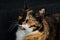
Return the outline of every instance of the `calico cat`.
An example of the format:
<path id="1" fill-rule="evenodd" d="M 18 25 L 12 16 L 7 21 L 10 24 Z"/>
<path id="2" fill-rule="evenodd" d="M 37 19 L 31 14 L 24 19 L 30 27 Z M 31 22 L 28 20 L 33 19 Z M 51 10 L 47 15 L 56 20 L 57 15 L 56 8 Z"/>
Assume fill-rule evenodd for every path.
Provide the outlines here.
<path id="1" fill-rule="evenodd" d="M 34 16 L 33 10 L 31 10 L 27 9 L 25 14 L 27 15 L 19 16 L 18 15 L 19 24 L 18 25 L 18 29 L 16 33 L 16 40 L 46 40 L 46 39 L 48 32 L 47 27 L 48 29 L 48 25 L 45 19 L 46 18 L 41 17 L 43 18 L 36 17 L 36 15 Z M 41 11 L 41 10 L 40 9 L 40 11 Z"/>

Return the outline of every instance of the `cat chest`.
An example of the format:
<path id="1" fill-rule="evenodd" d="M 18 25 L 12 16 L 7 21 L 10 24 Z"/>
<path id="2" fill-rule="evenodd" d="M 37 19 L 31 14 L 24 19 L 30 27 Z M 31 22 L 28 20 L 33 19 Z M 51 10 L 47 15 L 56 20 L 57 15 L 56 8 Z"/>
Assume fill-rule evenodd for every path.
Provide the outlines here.
<path id="1" fill-rule="evenodd" d="M 32 33 L 24 30 L 19 30 L 21 31 L 17 30 L 16 35 L 16 40 L 22 40 L 26 37 L 25 36 L 29 35 L 29 33 Z"/>
<path id="2" fill-rule="evenodd" d="M 29 32 L 20 30 L 21 31 L 17 31 L 16 34 L 17 37 L 16 40 L 26 40 L 31 38 L 32 36 L 32 38 L 36 37 L 37 35 L 38 39 L 40 34 L 41 35 L 38 31 L 33 32 Z M 35 35 L 36 35 L 36 36 L 35 36 Z"/>

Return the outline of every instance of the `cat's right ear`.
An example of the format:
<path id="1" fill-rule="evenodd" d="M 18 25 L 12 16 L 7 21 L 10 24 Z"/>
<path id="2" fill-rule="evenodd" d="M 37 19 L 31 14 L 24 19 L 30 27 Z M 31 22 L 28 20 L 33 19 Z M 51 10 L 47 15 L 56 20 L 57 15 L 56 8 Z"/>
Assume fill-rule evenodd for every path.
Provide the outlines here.
<path id="1" fill-rule="evenodd" d="M 22 16 L 18 16 L 18 20 L 22 19 Z"/>
<path id="2" fill-rule="evenodd" d="M 45 13 L 45 9 L 43 8 L 40 10 L 39 11 L 40 14 L 44 14 Z"/>

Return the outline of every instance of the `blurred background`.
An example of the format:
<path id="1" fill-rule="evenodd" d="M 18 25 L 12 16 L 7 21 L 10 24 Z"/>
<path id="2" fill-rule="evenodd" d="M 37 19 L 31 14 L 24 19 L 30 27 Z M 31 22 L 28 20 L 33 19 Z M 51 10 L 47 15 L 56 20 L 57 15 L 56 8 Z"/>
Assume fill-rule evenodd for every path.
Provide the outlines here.
<path id="1" fill-rule="evenodd" d="M 21 12 L 19 11 L 24 10 L 24 1 L 26 1 L 29 8 L 31 8 L 37 11 L 39 9 L 43 7 L 47 10 L 46 11 L 47 18 L 46 18 L 49 24 L 50 32 L 50 34 L 47 40 L 60 40 L 60 28 L 59 30 L 60 24 L 59 26 L 60 20 L 60 1 L 58 0 L 0 0 L 0 40 L 15 40 L 15 33 L 17 28 L 15 26 L 15 28 L 12 26 L 11 28 L 10 27 L 11 25 L 12 23 L 13 25 L 16 24 L 17 18 L 17 17 Z M 14 29 L 11 31 L 9 32 L 8 30 L 9 28 L 12 29 L 13 27 Z"/>

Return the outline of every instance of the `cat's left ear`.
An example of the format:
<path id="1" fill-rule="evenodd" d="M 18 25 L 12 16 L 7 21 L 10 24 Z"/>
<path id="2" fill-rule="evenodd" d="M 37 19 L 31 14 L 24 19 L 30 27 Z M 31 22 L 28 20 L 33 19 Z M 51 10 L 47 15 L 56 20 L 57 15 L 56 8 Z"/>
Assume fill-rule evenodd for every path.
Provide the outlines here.
<path id="1" fill-rule="evenodd" d="M 22 19 L 22 16 L 18 16 L 18 20 Z"/>
<path id="2" fill-rule="evenodd" d="M 43 8 L 40 10 L 39 11 L 40 14 L 44 14 L 45 12 L 45 8 Z"/>

